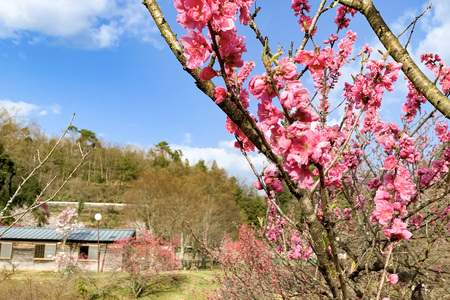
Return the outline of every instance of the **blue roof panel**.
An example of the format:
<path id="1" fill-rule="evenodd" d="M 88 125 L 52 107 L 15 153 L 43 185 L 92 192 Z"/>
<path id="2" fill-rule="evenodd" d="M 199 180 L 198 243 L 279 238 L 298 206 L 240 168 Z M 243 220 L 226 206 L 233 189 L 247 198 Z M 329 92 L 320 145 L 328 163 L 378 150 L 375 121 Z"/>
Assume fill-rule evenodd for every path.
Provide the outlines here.
<path id="1" fill-rule="evenodd" d="M 81 228 L 69 234 L 67 240 L 69 242 L 97 242 L 99 233 L 99 242 L 111 243 L 117 240 L 124 239 L 129 239 L 135 236 L 135 230 L 125 229 L 101 229 L 99 230 L 91 228 Z M 56 228 L 26 227 L 12 227 L 3 234 L 0 240 L 18 240 L 41 241 L 61 241 L 63 237 L 56 234 Z M 0 226 L 0 234 L 8 227 Z"/>

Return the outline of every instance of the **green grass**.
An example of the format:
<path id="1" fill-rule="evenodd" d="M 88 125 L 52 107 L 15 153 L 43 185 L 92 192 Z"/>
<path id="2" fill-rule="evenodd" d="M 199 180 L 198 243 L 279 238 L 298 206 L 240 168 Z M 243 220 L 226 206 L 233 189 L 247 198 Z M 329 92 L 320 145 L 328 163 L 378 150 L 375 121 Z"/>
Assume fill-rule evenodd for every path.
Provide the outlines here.
<path id="1" fill-rule="evenodd" d="M 53 272 L 31 272 L 20 271 L 10 274 L 6 271 L 0 271 L 0 300 L 7 299 L 84 299 L 135 299 L 127 285 L 129 282 L 127 273 L 116 273 L 106 272 L 100 274 L 89 272 L 81 272 L 67 276 L 61 276 L 61 274 Z M 148 285 L 140 299 L 184 299 L 188 300 L 201 299 L 206 299 L 205 293 L 213 289 L 218 286 L 213 282 L 216 271 L 212 270 L 180 271 L 163 273 L 149 280 Z"/>

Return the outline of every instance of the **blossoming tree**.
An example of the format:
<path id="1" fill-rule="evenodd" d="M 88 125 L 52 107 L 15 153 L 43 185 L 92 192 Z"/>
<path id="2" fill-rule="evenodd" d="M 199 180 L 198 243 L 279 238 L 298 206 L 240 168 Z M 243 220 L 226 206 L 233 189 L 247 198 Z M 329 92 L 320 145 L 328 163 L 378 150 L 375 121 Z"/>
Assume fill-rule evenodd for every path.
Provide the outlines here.
<path id="1" fill-rule="evenodd" d="M 149 280 L 161 272 L 175 270 L 180 268 L 180 263 L 176 260 L 175 249 L 174 245 L 165 241 L 161 238 L 149 234 L 144 231 L 142 235 L 128 240 L 119 240 L 114 243 L 111 249 L 116 260 L 111 262 L 112 267 L 118 268 L 129 275 L 129 287 L 136 299 L 144 292 Z"/>
<path id="2" fill-rule="evenodd" d="M 449 193 L 450 135 L 446 118 L 450 118 L 450 70 L 437 54 L 424 53 L 420 60 L 434 73 L 434 78 L 427 78 L 386 24 L 370 0 L 320 1 L 314 14 L 307 0 L 292 0 L 291 7 L 304 34 L 297 49 L 273 51 L 256 25 L 259 7 L 250 12 L 254 0 L 174 0 L 178 23 L 188 31 L 179 40 L 171 30 L 155 0 L 143 0 L 145 5 L 171 49 L 183 67 L 196 81 L 196 85 L 227 115 L 226 130 L 236 137 L 236 146 L 244 153 L 257 150 L 267 157 L 269 164 L 257 177 L 256 187 L 265 191 L 269 206 L 263 232 L 264 254 L 242 261 L 225 251 L 243 251 L 242 245 L 255 245 L 255 241 L 234 246 L 227 239 L 221 251 L 225 269 L 229 267 L 224 287 L 236 297 L 272 299 L 276 295 L 284 298 L 379 299 L 390 297 L 418 299 L 428 286 L 435 296 L 445 292 L 443 277 L 449 275 L 449 261 L 438 252 L 448 248 L 449 218 Z M 362 13 L 387 51 L 377 56 L 368 44 L 352 55 L 357 34 L 349 29 L 351 16 Z M 379 111 L 386 93 L 392 92 L 401 72 L 405 76 L 408 92 L 400 113 L 399 122 L 383 121 Z M 344 66 L 355 59 L 360 62 L 360 72 L 353 75 L 353 81 L 345 83 L 342 96 L 342 117 L 338 124 L 330 124 L 330 115 L 334 109 L 330 92 L 337 87 Z M 256 65 L 256 61 L 243 61 L 246 50 L 245 37 L 238 34 L 237 22 L 252 29 L 261 44 L 263 73 L 250 75 Z M 262 281 L 267 272 L 258 272 L 258 257 L 269 257 L 280 262 L 272 277 L 290 277 L 288 285 L 275 284 L 281 280 Z M 277 194 L 283 192 L 283 182 L 298 202 L 302 214 L 284 214 L 277 204 Z M 320 29 L 316 25 L 319 17 L 335 13 L 335 29 L 322 44 L 313 38 Z M 421 107 L 428 101 L 434 108 L 429 114 Z M 242 276 L 243 269 L 255 271 L 254 276 Z M 304 84 L 309 78 L 314 81 L 313 88 Z M 236 267 L 245 263 L 248 268 Z M 242 287 L 233 290 L 232 284 Z"/>

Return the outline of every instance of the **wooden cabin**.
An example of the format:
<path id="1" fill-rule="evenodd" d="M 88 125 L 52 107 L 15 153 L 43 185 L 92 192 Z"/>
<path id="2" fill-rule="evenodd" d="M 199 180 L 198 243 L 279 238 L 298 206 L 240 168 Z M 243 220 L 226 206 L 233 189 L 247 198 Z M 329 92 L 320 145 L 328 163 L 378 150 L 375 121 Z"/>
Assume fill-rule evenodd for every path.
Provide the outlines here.
<path id="1" fill-rule="evenodd" d="M 58 270 L 59 264 L 54 260 L 58 253 L 62 252 L 66 253 L 75 259 L 75 264 L 82 269 L 91 270 L 96 270 L 100 266 L 101 270 L 113 268 L 110 262 L 117 259 L 110 250 L 110 246 L 117 240 L 130 239 L 135 236 L 135 230 L 121 229 L 102 229 L 82 228 L 70 233 L 67 237 L 65 244 L 63 245 L 63 236 L 57 234 L 56 228 L 27 227 L 13 227 L 3 233 L 0 239 L 0 268 L 13 268 L 20 270 Z M 0 234 L 8 227 L 0 226 Z M 100 262 L 97 260 L 100 252 Z"/>

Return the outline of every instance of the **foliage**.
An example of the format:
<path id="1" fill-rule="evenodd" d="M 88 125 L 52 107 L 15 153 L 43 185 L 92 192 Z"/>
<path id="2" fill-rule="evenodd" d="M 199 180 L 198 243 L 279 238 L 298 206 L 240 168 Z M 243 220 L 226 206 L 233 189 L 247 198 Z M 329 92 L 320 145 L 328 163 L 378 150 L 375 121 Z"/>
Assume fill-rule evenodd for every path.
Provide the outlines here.
<path id="1" fill-rule="evenodd" d="M 135 297 L 139 297 L 144 291 L 150 278 L 154 277 L 163 271 L 170 271 L 178 269 L 180 266 L 175 256 L 174 246 L 162 239 L 144 232 L 141 236 L 127 240 L 122 240 L 115 242 L 111 249 L 120 261 L 112 262 L 124 272 L 128 273 L 129 277 L 128 281 L 129 287 Z"/>
<path id="2" fill-rule="evenodd" d="M 128 219 L 144 222 L 150 233 L 163 237 L 167 240 L 171 240 L 176 235 L 184 235 L 184 245 L 195 246 L 186 223 L 189 223 L 192 230 L 197 234 L 207 238 L 210 244 L 219 243 L 223 234 L 232 232 L 236 229 L 234 223 L 242 223 L 239 209 L 234 201 L 233 192 L 236 188 L 234 182 L 227 177 L 223 170 L 219 169 L 197 172 L 195 166 L 192 173 L 182 165 L 173 165 L 172 167 L 162 168 L 150 173 L 141 173 L 141 178 L 133 183 L 124 195 L 125 203 L 130 204 L 125 209 Z"/>
<path id="3" fill-rule="evenodd" d="M 260 219 L 263 218 L 267 209 L 267 204 L 263 197 L 257 195 L 253 191 L 249 191 L 248 187 L 237 185 L 234 197 L 235 201 L 237 205 L 243 212 L 245 216 L 247 224 L 252 224 L 256 226 L 260 226 Z"/>
<path id="4" fill-rule="evenodd" d="M 227 211 L 215 204 L 207 205 L 206 191 L 197 193 L 194 189 L 198 182 L 211 180 L 198 173 L 213 174 L 204 161 L 192 166 L 182 160 L 182 152 L 171 148 L 167 142 L 162 141 L 149 150 L 133 146 L 112 145 L 96 138 L 96 134 L 92 131 L 71 126 L 59 147 L 55 149 L 45 166 L 22 187 L 22 191 L 12 205 L 22 212 L 29 208 L 39 193 L 46 187 L 48 195 L 58 190 L 56 185 L 45 186 L 51 179 L 60 184 L 77 164 L 80 157 L 80 147 L 84 152 L 97 147 L 85 164 L 80 167 L 80 172 L 73 174 L 71 180 L 65 185 L 65 189 L 54 199 L 58 201 L 79 202 L 79 214 L 84 209 L 87 215 L 85 202 L 93 202 L 132 203 L 144 207 L 149 196 L 142 196 L 138 194 L 147 189 L 143 187 L 139 193 L 139 185 L 153 175 L 166 172 L 171 176 L 163 177 L 180 183 L 177 188 L 183 188 L 181 182 L 184 180 L 192 185 L 190 192 L 183 196 L 185 201 L 175 211 L 187 206 L 192 207 L 185 215 L 184 221 L 189 220 L 195 228 L 197 222 L 204 222 L 198 226 L 198 233 L 209 225 L 210 233 L 215 231 L 213 225 L 205 224 L 205 218 L 201 218 L 203 207 L 215 212 L 204 215 L 216 222 L 218 230 L 213 239 L 220 241 L 221 235 L 234 230 L 232 222 L 241 223 L 241 209 L 231 202 L 237 186 L 233 186 L 228 175 L 218 168 L 214 171 L 218 174 L 216 177 L 222 188 L 216 192 L 210 192 L 212 202 L 225 201 L 232 209 Z M 5 204 L 10 198 L 10 191 L 14 191 L 22 178 L 35 167 L 39 153 L 47 153 L 56 142 L 56 138 L 46 136 L 33 124 L 22 122 L 16 117 L 9 115 L 7 111 L 0 109 L 0 132 L 1 142 L 4 146 L 0 152 L 0 206 Z M 125 217 L 121 214 L 107 214 L 100 226 L 120 227 L 130 222 L 149 220 L 145 217 L 126 212 Z M 44 226 L 48 221 L 48 211 L 43 205 L 34 210 L 32 218 L 24 223 Z M 177 222 L 172 231 L 171 224 L 164 224 L 164 229 L 157 233 L 167 236 L 180 233 L 181 222 Z M 166 210 L 162 210 L 158 220 L 170 215 Z M 188 230 L 184 223 L 183 233 L 188 236 Z M 92 222 L 88 218 L 83 216 L 83 222 Z M 14 220 L 10 218 L 4 220 L 4 224 Z M 224 219 L 228 219 L 227 225 L 222 224 Z M 152 223 L 147 222 L 148 229 Z M 6 213 L 12 215 L 11 210 Z M 199 193 L 204 196 L 197 197 Z"/>
<path id="5" fill-rule="evenodd" d="M 397 297 L 421 298 L 427 286 L 445 293 L 440 276 L 450 273 L 448 259 L 439 255 L 448 245 L 449 220 L 450 134 L 445 116 L 449 119 L 450 69 L 436 54 L 425 53 L 420 58 L 436 78 L 427 78 L 387 26 L 371 1 L 353 0 L 334 1 L 328 7 L 325 0 L 315 6 L 318 12 L 313 15 L 307 0 L 291 0 L 292 8 L 304 37 L 297 49 L 271 51 L 269 38 L 264 39 L 256 24 L 259 7 L 251 15 L 250 8 L 254 1 L 174 0 L 177 22 L 189 32 L 179 39 L 170 29 L 155 0 L 143 0 L 166 41 L 184 69 L 196 80 L 196 86 L 212 99 L 227 116 L 225 128 L 236 137 L 236 145 L 242 152 L 261 151 L 270 162 L 254 185 L 267 196 L 268 213 L 265 217 L 264 239 L 257 240 L 244 230 L 236 244 L 226 242 L 220 256 L 226 271 L 218 297 L 256 298 L 260 295 L 276 298 L 318 298 L 339 299 Z M 346 29 L 358 11 L 364 15 L 387 50 L 378 57 L 369 45 L 352 54 L 357 34 Z M 393 90 L 402 70 L 405 75 L 408 93 L 401 109 L 399 122 L 383 119 L 380 110 L 385 95 Z M 243 26 L 250 25 L 262 47 L 261 66 L 266 70 L 250 76 L 256 67 L 256 60 L 244 62 L 245 37 L 238 34 L 237 18 Z M 360 63 L 350 82 L 337 85 L 344 70 L 353 61 Z M 322 33 L 330 27 L 318 28 L 317 20 L 333 13 L 336 31 Z M 287 187 L 297 204 L 291 213 L 285 197 L 279 197 Z M 279 258 L 285 269 L 266 264 L 270 257 Z M 331 114 L 340 107 L 342 118 L 334 125 Z M 332 91 L 343 85 L 343 99 L 334 99 L 338 93 Z M 320 32 L 328 37 L 321 45 L 316 38 Z M 428 113 L 427 100 L 436 108 Z M 292 286 L 281 284 L 286 277 Z M 315 262 L 304 266 L 303 260 Z M 311 49 L 305 48 L 311 40 Z M 437 276 L 427 276 L 431 271 Z"/>

